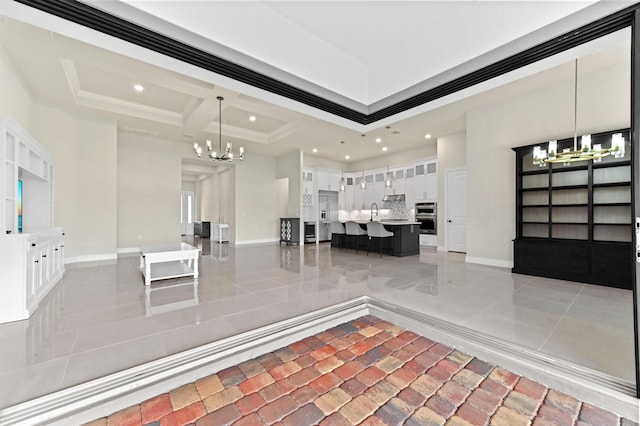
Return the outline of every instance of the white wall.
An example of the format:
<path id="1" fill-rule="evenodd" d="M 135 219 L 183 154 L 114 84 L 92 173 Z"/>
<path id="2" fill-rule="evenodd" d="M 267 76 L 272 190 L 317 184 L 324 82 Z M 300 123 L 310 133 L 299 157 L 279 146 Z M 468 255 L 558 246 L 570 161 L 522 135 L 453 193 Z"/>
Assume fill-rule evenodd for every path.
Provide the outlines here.
<path id="1" fill-rule="evenodd" d="M 303 155 L 303 167 L 313 168 L 317 167 L 338 170 L 346 170 L 347 166 L 346 163 L 330 160 L 322 158 L 315 157 L 311 155 Z"/>
<path id="2" fill-rule="evenodd" d="M 196 182 L 192 181 L 184 181 L 183 179 L 182 184 L 182 191 L 187 191 L 196 192 Z"/>
<path id="3" fill-rule="evenodd" d="M 130 248 L 148 244 L 180 241 L 180 205 L 182 157 L 189 155 L 189 145 L 170 141 L 125 133 L 120 133 L 118 143 L 118 194 L 117 198 L 118 210 L 118 248 Z"/>
<path id="4" fill-rule="evenodd" d="M 252 154 L 245 157 L 244 161 L 235 164 L 235 240 L 237 244 L 256 242 L 276 241 L 278 237 L 278 231 L 279 221 L 277 201 L 276 162 L 275 158 Z"/>
<path id="5" fill-rule="evenodd" d="M 438 154 L 437 161 L 438 189 L 438 228 L 437 243 L 438 247 L 443 247 L 445 244 L 446 231 L 445 224 L 446 223 L 444 214 L 446 202 L 445 194 L 446 174 L 447 169 L 457 168 L 466 166 L 466 133 L 463 132 L 437 138 L 437 150 Z"/>
<path id="6" fill-rule="evenodd" d="M 19 74 L 10 61 L 4 50 L 0 46 L 0 94 L 0 116 L 4 116 L 11 117 L 23 127 L 28 132 L 32 135 L 31 122 L 30 118 L 33 101 L 26 85 L 22 81 Z"/>
<path id="7" fill-rule="evenodd" d="M 276 178 L 281 179 L 285 178 L 288 179 L 288 208 L 285 217 L 300 217 L 302 208 L 302 167 L 303 159 L 301 151 L 296 151 L 276 159 Z"/>
<path id="8" fill-rule="evenodd" d="M 423 146 L 419 148 L 409 150 L 401 152 L 376 156 L 372 158 L 352 163 L 348 163 L 343 171 L 346 172 L 356 172 L 364 170 L 368 170 L 390 166 L 399 166 L 414 162 L 419 159 L 434 157 L 437 155 L 437 145 L 435 140 L 433 141 L 425 141 Z"/>
<path id="9" fill-rule="evenodd" d="M 78 118 L 59 109 L 41 105 L 34 108 L 34 126 L 33 135 L 55 159 L 56 163 L 54 197 L 54 224 L 65 228 L 65 254 L 68 261 L 90 260 L 94 258 L 115 258 L 117 243 L 116 235 L 117 225 L 116 195 L 117 191 L 117 133 L 115 121 L 94 119 L 86 117 Z"/>
<path id="10" fill-rule="evenodd" d="M 515 236 L 515 155 L 511 148 L 549 140 L 573 136 L 573 79 L 543 89 L 469 112 L 467 118 L 468 214 L 467 255 L 483 263 L 509 265 L 513 260 L 512 240 Z M 589 75 L 580 76 L 579 103 L 578 111 L 579 123 L 578 134 L 628 127 L 630 123 L 630 70 L 628 64 L 620 64 Z"/>

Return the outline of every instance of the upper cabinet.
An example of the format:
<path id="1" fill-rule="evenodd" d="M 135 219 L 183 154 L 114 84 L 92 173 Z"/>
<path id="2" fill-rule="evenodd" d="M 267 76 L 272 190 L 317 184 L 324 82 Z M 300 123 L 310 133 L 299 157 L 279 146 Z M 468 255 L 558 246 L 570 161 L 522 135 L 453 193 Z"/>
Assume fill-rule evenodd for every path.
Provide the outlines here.
<path id="1" fill-rule="evenodd" d="M 339 171 L 319 168 L 303 168 L 303 205 L 313 205 L 313 195 L 320 191 L 331 191 L 339 193 L 339 205 L 341 210 L 349 211 L 370 209 L 373 203 L 382 204 L 385 195 L 405 194 L 405 206 L 410 209 L 414 207 L 415 201 L 437 200 L 437 171 L 435 159 L 423 160 L 397 167 L 382 168 L 357 172 L 343 173 Z M 344 178 L 345 191 L 340 193 L 340 183 Z M 389 174 L 391 181 L 391 186 L 387 187 L 387 178 Z M 365 188 L 361 189 L 364 181 Z"/>
<path id="2" fill-rule="evenodd" d="M 2 233 L 7 234 L 25 232 L 33 232 L 53 227 L 53 190 L 54 162 L 42 147 L 23 129 L 14 120 L 4 117 L 0 122 L 0 174 L 2 178 L 2 184 L 0 188 L 2 200 L 0 207 L 0 222 L 3 226 Z"/>
<path id="3" fill-rule="evenodd" d="M 317 186 L 317 190 L 332 191 L 340 191 L 340 185 L 341 173 L 338 171 L 328 170 L 316 169 Z"/>

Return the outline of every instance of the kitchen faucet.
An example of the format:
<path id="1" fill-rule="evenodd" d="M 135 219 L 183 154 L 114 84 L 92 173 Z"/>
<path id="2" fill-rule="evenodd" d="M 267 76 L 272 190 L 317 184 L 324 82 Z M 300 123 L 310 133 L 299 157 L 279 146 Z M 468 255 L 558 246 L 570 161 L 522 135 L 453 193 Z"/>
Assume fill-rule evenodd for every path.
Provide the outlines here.
<path id="1" fill-rule="evenodd" d="M 370 221 L 373 221 L 373 209 L 375 205 L 376 216 L 377 218 L 378 214 L 378 208 L 377 203 L 373 202 L 371 206 L 371 217 Z"/>

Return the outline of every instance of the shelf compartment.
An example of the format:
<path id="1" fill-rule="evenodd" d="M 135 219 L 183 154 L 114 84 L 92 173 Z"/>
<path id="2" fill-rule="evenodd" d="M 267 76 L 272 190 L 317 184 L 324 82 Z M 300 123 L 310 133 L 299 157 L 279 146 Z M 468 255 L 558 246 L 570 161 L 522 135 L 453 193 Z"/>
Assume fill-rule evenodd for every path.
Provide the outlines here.
<path id="1" fill-rule="evenodd" d="M 553 205 L 567 205 L 588 204 L 588 188 L 559 189 L 553 188 L 552 193 L 551 199 Z"/>
<path id="2" fill-rule="evenodd" d="M 540 205 L 540 206 L 549 204 L 549 195 L 548 191 L 528 191 L 522 193 L 522 203 L 523 207 L 526 206 L 536 206 Z"/>
<path id="3" fill-rule="evenodd" d="M 631 178 L 631 165 L 622 165 L 624 166 L 619 166 L 603 168 L 597 168 L 593 170 L 593 181 L 594 185 L 604 184 L 619 183 L 626 183 L 630 182 Z"/>
<path id="4" fill-rule="evenodd" d="M 610 225 L 598 224 L 593 226 L 593 237 L 594 241 L 604 241 L 627 242 L 632 242 L 632 226 L 629 224 L 625 225 L 621 224 Z"/>
<path id="5" fill-rule="evenodd" d="M 584 240 L 588 240 L 588 224 L 560 223 L 552 223 L 552 232 L 551 237 L 557 239 L 565 239 Z"/>
<path id="6" fill-rule="evenodd" d="M 527 207 L 522 209 L 522 222 L 536 222 L 538 223 L 543 222 L 549 222 L 549 209 L 546 207 Z"/>
<path id="7" fill-rule="evenodd" d="M 554 223 L 564 223 L 587 224 L 589 211 L 588 210 L 588 206 L 571 207 L 569 206 L 553 206 L 551 210 L 551 221 Z"/>
<path id="8" fill-rule="evenodd" d="M 631 216 L 631 206 L 602 206 L 598 205 L 593 207 L 593 220 L 594 224 L 626 224 L 630 225 L 632 221 Z"/>
<path id="9" fill-rule="evenodd" d="M 522 189 L 539 188 L 543 188 L 548 187 L 549 181 L 548 174 L 536 174 L 532 175 L 528 175 L 522 176 Z"/>
<path id="10" fill-rule="evenodd" d="M 551 176 L 552 176 L 551 181 L 553 187 L 584 185 L 588 185 L 588 170 L 584 169 L 585 170 L 578 170 L 564 171 L 560 172 L 554 171 Z"/>
<path id="11" fill-rule="evenodd" d="M 619 203 L 631 203 L 631 187 L 627 184 L 623 186 L 610 186 L 594 187 L 593 192 L 593 203 L 596 204 Z"/>
<path id="12" fill-rule="evenodd" d="M 522 223 L 522 233 L 523 237 L 544 238 L 549 238 L 549 226 L 547 223 L 543 224 L 531 223 Z"/>

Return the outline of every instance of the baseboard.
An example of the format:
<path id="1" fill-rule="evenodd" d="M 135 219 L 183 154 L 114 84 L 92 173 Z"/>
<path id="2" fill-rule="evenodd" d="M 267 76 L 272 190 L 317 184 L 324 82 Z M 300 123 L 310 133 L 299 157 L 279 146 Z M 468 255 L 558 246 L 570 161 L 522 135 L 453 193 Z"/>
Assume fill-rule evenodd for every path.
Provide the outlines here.
<path id="1" fill-rule="evenodd" d="M 370 314 L 454 348 L 537 381 L 550 388 L 570 394 L 586 402 L 605 408 L 634 421 L 638 421 L 638 401 L 635 397 L 635 385 L 611 376 L 480 333 L 428 315 L 424 313 L 399 307 L 367 296 L 358 298 L 211 343 L 66 389 L 55 393 L 0 410 L 0 425 L 64 425 L 81 424 L 110 414 L 231 366 L 267 353 L 311 335 L 364 315 Z"/>
<path id="2" fill-rule="evenodd" d="M 98 254 L 94 255 L 72 256 L 73 257 L 65 256 L 64 264 L 98 261 L 111 260 L 117 260 L 117 254 L 113 253 L 114 254 Z"/>
<path id="3" fill-rule="evenodd" d="M 236 246 L 251 245 L 272 245 L 277 243 L 281 240 L 277 239 L 268 239 L 246 240 L 237 240 L 233 242 L 231 243 Z"/>
<path id="4" fill-rule="evenodd" d="M 488 258 L 474 257 L 466 255 L 466 263 L 480 264 L 483 265 L 499 267 L 505 268 L 509 268 L 509 269 L 513 267 L 513 261 L 508 261 Z"/>
<path id="5" fill-rule="evenodd" d="M 117 254 L 124 254 L 135 253 L 139 253 L 140 250 L 139 247 L 127 247 L 125 248 L 118 248 L 117 250 Z"/>

